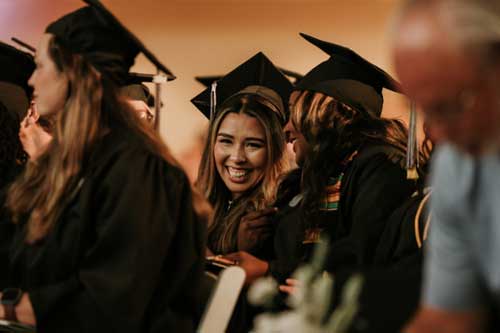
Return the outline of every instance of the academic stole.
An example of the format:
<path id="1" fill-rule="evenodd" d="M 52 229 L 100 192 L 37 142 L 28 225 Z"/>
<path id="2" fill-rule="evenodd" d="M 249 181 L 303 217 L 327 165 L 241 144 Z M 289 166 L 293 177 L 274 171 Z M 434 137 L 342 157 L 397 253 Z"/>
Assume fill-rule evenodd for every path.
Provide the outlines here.
<path id="1" fill-rule="evenodd" d="M 325 194 L 321 200 L 319 208 L 320 211 L 325 212 L 337 211 L 339 206 L 341 191 L 342 181 L 344 176 L 344 172 L 341 172 L 339 176 L 329 178 L 326 187 Z M 322 231 L 325 229 L 319 226 L 317 226 L 306 229 L 303 244 L 319 243 L 321 235 Z M 344 170 L 352 161 L 358 152 L 356 150 L 350 157 L 343 162 Z"/>

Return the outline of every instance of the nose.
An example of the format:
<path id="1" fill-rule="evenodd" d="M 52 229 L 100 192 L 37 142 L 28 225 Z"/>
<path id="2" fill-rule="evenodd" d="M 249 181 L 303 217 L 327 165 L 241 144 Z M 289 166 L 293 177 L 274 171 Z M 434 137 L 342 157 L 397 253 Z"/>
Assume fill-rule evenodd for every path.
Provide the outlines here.
<path id="1" fill-rule="evenodd" d="M 28 81 L 28 85 L 32 87 L 34 87 L 34 79 L 36 72 L 36 68 L 35 70 L 30 77 Z"/>
<path id="2" fill-rule="evenodd" d="M 246 157 L 244 146 L 245 145 L 235 145 L 233 149 L 232 149 L 230 153 L 230 157 L 229 157 L 232 162 L 240 164 L 246 162 L 247 158 Z"/>
<path id="3" fill-rule="evenodd" d="M 293 128 L 293 123 L 292 125 L 291 120 L 288 120 L 288 121 L 284 127 L 283 131 L 286 133 L 288 133 L 292 132 Z"/>

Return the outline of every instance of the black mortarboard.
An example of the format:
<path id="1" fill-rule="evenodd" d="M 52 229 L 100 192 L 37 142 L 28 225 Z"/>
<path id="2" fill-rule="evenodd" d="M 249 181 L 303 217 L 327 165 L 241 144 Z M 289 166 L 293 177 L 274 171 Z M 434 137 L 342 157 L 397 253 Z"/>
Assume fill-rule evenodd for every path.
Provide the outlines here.
<path id="1" fill-rule="evenodd" d="M 132 33 L 108 10 L 97 0 L 84 0 L 89 6 L 81 8 L 62 17 L 48 26 L 46 32 L 55 35 L 60 43 L 74 53 L 80 54 L 98 70 L 103 74 L 107 75 L 117 83 L 123 85 L 126 79 L 126 75 L 133 64 L 136 56 L 140 52 L 171 80 L 175 78 L 172 74 L 145 46 L 136 36 Z"/>
<path id="2" fill-rule="evenodd" d="M 210 76 L 199 76 L 195 77 L 195 80 L 200 83 L 204 86 L 206 87 L 210 87 L 211 86 L 213 82 L 215 82 L 219 80 L 224 76 L 221 75 L 214 75 Z"/>
<path id="3" fill-rule="evenodd" d="M 194 79 L 206 87 L 210 87 L 213 82 L 217 81 L 222 78 L 222 75 L 214 75 L 210 76 L 198 76 Z M 278 68 L 285 76 L 289 78 L 292 83 L 295 83 L 304 77 L 300 74 L 295 72 L 278 67 Z"/>
<path id="4" fill-rule="evenodd" d="M 7 44 L 0 42 L 0 100 L 11 112 L 15 113 L 22 119 L 27 111 L 31 97 L 32 89 L 28 86 L 28 81 L 35 67 L 33 56 Z"/>
<path id="5" fill-rule="evenodd" d="M 336 99 L 358 110 L 364 110 L 378 116 L 381 114 L 383 102 L 382 89 L 386 88 L 397 92 L 401 91 L 400 84 L 396 81 L 387 73 L 378 67 L 363 58 L 352 50 L 342 46 L 324 41 L 318 39 L 308 35 L 300 33 L 302 37 L 328 54 L 330 58 L 315 67 L 300 80 L 296 85 L 296 90 L 308 90 L 323 93 Z"/>
<path id="6" fill-rule="evenodd" d="M 288 100 L 294 86 L 289 81 L 273 64 L 262 52 L 260 52 L 217 81 L 216 81 L 216 93 L 214 97 L 213 91 L 215 86 L 209 87 L 190 101 L 208 118 L 211 118 L 211 109 L 214 103 L 219 106 L 226 100 L 234 95 L 246 93 L 258 95 L 269 101 L 279 116 L 282 122 L 286 121 Z"/>

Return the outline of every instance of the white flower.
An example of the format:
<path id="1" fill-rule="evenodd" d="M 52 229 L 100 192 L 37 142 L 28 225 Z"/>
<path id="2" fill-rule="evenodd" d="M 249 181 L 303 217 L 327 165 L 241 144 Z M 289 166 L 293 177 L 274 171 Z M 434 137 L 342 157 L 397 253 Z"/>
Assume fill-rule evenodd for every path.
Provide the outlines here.
<path id="1" fill-rule="evenodd" d="M 254 282 L 247 293 L 247 297 L 249 301 L 252 305 L 259 306 L 263 306 L 267 304 L 271 304 L 275 296 L 278 292 L 278 285 L 276 281 L 271 277 L 263 277 L 265 278 L 260 278 Z"/>

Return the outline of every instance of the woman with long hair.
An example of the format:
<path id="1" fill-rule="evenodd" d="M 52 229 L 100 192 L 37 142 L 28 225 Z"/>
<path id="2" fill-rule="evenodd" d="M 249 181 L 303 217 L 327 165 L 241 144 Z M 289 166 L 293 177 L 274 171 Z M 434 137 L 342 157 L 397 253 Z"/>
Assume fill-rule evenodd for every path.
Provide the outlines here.
<path id="1" fill-rule="evenodd" d="M 227 256 L 230 260 L 238 260 L 250 276 L 270 274 L 283 284 L 299 265 L 310 257 L 312 247 L 324 237 L 329 239 L 331 245 L 325 268 L 328 272 L 349 267 L 367 267 L 373 264 L 373 254 L 389 216 L 400 204 L 414 192 L 415 182 L 407 180 L 404 168 L 407 138 L 406 129 L 400 121 L 380 118 L 383 101 L 382 88 L 397 90 L 397 83 L 387 74 L 352 51 L 341 46 L 321 41 L 306 35 L 302 36 L 332 56 L 331 58 L 312 69 L 296 86 L 290 98 L 291 116 L 286 128 L 289 141 L 293 143 L 297 163 L 301 168 L 298 191 L 282 208 L 279 215 L 274 240 L 274 258 L 268 262 L 259 261 L 246 253 L 238 253 Z"/>
<path id="2" fill-rule="evenodd" d="M 83 7 L 50 24 L 42 38 L 35 57 L 37 67 L 29 82 L 34 89 L 34 99 L 40 116 L 54 116 L 53 138 L 46 150 L 34 161 L 29 161 L 24 174 L 13 183 L 8 194 L 7 205 L 17 229 L 10 253 L 9 288 L 3 291 L 1 297 L 0 318 L 32 325 L 40 332 L 185 332 L 194 330 L 198 288 L 204 265 L 204 226 L 193 208 L 201 199 L 194 197 L 187 179 L 156 132 L 140 121 L 119 93 L 118 87 L 125 77 L 137 54 L 145 49 L 97 2 L 92 0 L 92 6 Z"/>
<path id="3" fill-rule="evenodd" d="M 292 89 L 292 85 L 263 54 L 259 53 L 244 63 L 217 82 L 217 98 L 220 102 L 211 117 L 208 138 L 201 161 L 197 185 L 214 208 L 214 217 L 208 229 L 208 249 L 215 254 L 225 254 L 240 250 L 244 250 L 259 256 L 265 253 L 265 240 L 269 237 L 272 230 L 268 218 L 275 213 L 274 204 L 279 177 L 287 170 L 285 151 L 285 138 L 282 130 L 287 114 L 285 104 Z M 202 102 L 209 94 L 210 88 L 192 100 L 194 104 L 204 110 Z"/>

